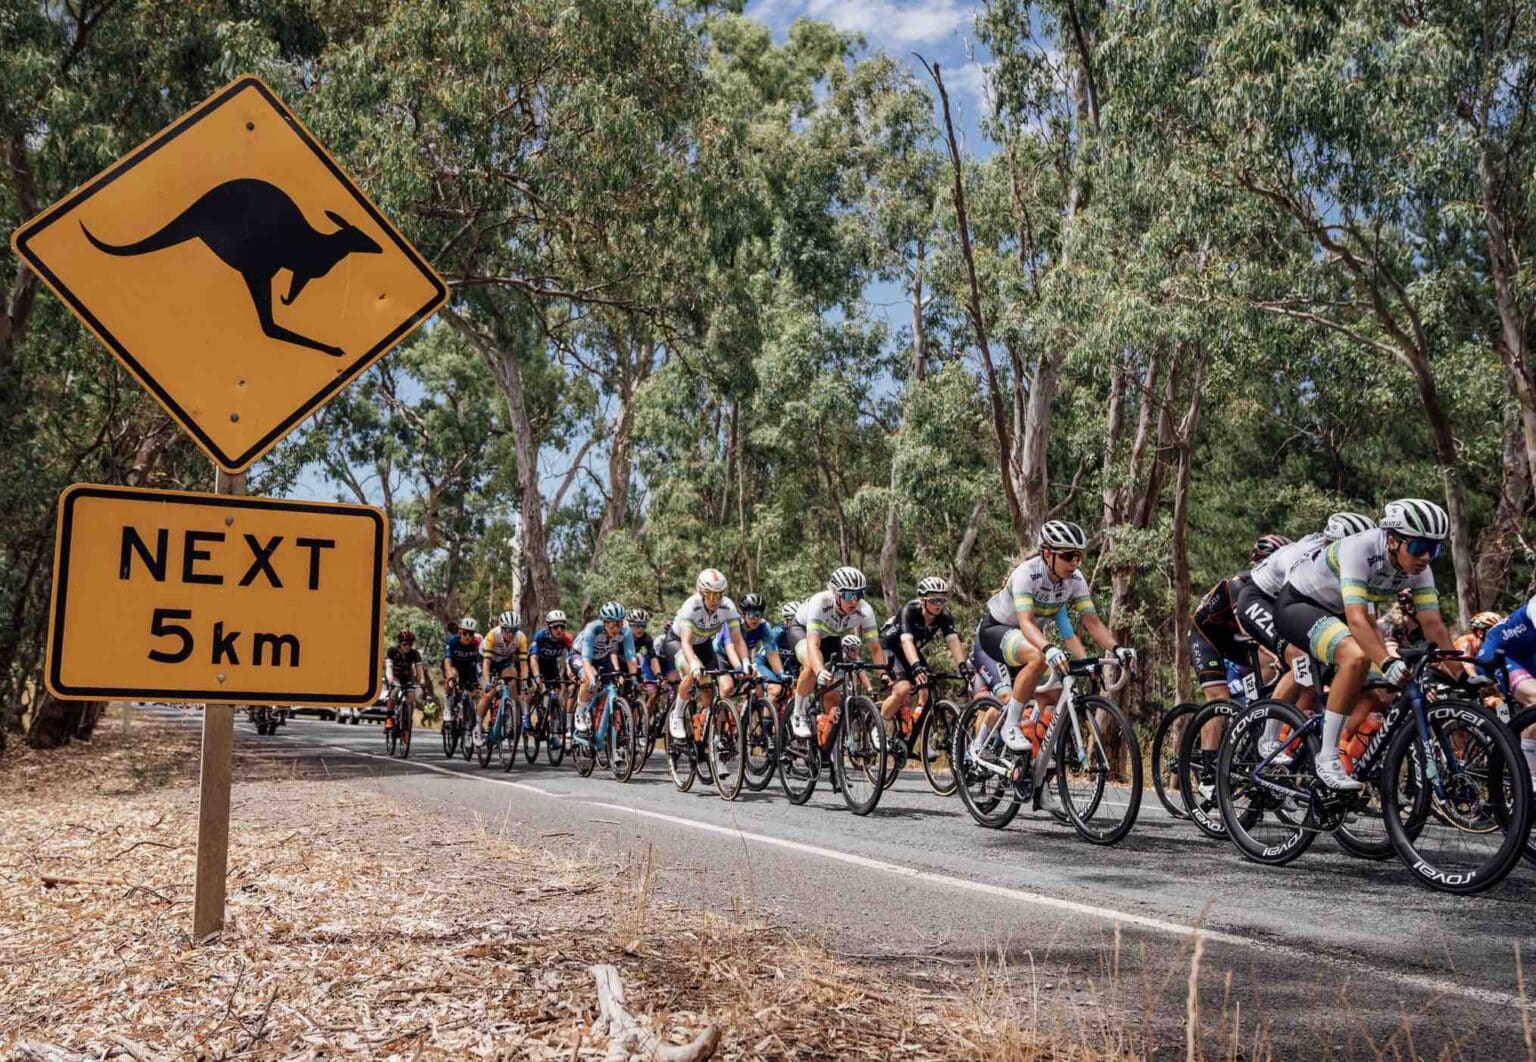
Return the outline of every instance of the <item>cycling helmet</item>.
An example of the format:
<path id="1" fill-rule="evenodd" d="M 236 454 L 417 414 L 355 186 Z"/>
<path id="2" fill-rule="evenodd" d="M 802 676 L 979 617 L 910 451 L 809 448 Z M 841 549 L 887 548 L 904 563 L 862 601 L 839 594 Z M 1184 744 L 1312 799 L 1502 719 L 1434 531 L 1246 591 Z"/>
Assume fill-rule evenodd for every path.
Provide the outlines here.
<path id="1" fill-rule="evenodd" d="M 787 601 L 781 607 L 781 618 L 787 623 L 793 623 L 800 608 L 802 603 L 798 601 Z"/>
<path id="2" fill-rule="evenodd" d="M 1069 521 L 1051 520 L 1045 523 L 1038 532 L 1037 540 L 1040 547 L 1055 550 L 1085 550 L 1087 546 L 1087 538 L 1082 528 L 1078 525 Z"/>
<path id="3" fill-rule="evenodd" d="M 415 639 L 415 632 L 411 629 L 406 629 L 399 632 L 397 640 L 405 642 L 409 642 L 413 643 Z"/>
<path id="4" fill-rule="evenodd" d="M 740 603 L 742 611 L 761 613 L 765 608 L 764 600 L 760 594 L 754 592 L 746 595 Z"/>
<path id="5" fill-rule="evenodd" d="M 1470 630 L 1479 633 L 1484 633 L 1502 621 L 1502 617 L 1493 612 L 1484 611 L 1473 616 L 1469 624 Z"/>
<path id="6" fill-rule="evenodd" d="M 521 622 L 520 618 L 516 612 L 508 610 L 501 613 L 498 622 L 499 626 L 504 630 L 509 630 L 514 631 L 521 628 Z"/>
<path id="7" fill-rule="evenodd" d="M 603 605 L 599 611 L 599 618 L 604 621 L 621 622 L 626 618 L 626 610 L 620 602 L 610 601 Z"/>
<path id="8" fill-rule="evenodd" d="M 844 566 L 836 569 L 828 580 L 827 589 L 835 593 L 849 591 L 856 591 L 863 592 L 866 588 L 866 580 L 863 572 L 856 568 L 849 566 Z"/>
<path id="9" fill-rule="evenodd" d="M 472 617 L 464 617 L 458 624 L 459 630 L 473 633 L 477 631 L 478 627 L 477 621 Z"/>
<path id="10" fill-rule="evenodd" d="M 1344 511 L 1331 514 L 1325 526 L 1324 535 L 1327 540 L 1333 541 L 1356 534 L 1375 529 L 1377 525 L 1371 518 L 1357 513 Z"/>
<path id="11" fill-rule="evenodd" d="M 949 587 L 945 579 L 935 576 L 931 576 L 920 580 L 917 586 L 917 592 L 919 597 L 948 594 Z"/>
<path id="12" fill-rule="evenodd" d="M 717 569 L 707 568 L 699 572 L 696 581 L 696 591 L 700 593 L 711 592 L 724 594 L 728 585 L 725 575 Z"/>
<path id="13" fill-rule="evenodd" d="M 627 617 L 628 622 L 639 627 L 643 628 L 648 624 L 650 617 L 649 612 L 642 608 L 637 607 L 629 610 Z"/>
<path id="14" fill-rule="evenodd" d="M 1255 543 L 1250 554 L 1250 565 L 1257 564 L 1270 556 L 1283 546 L 1290 544 L 1291 540 L 1283 536 L 1272 534 L 1260 537 Z"/>
<path id="15" fill-rule="evenodd" d="M 564 625 L 568 622 L 566 614 L 562 610 L 556 609 L 546 613 L 545 620 L 546 625 Z"/>
<path id="16" fill-rule="evenodd" d="M 1386 503 L 1379 526 L 1403 538 L 1415 538 L 1441 541 L 1447 537 L 1449 530 L 1449 519 L 1445 510 L 1435 503 L 1424 499 L 1401 499 Z"/>
<path id="17" fill-rule="evenodd" d="M 846 652 L 851 652 L 855 653 L 860 651 L 862 647 L 862 642 L 859 636 L 852 634 L 848 634 L 843 637 L 841 641 L 841 647 Z"/>

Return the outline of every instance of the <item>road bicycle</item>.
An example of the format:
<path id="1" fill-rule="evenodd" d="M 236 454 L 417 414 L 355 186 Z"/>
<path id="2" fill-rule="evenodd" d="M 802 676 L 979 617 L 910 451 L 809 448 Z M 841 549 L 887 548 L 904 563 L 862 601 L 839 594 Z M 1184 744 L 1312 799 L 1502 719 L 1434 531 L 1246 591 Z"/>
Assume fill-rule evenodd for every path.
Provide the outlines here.
<path id="1" fill-rule="evenodd" d="M 610 770 L 616 781 L 627 782 L 635 770 L 637 759 L 637 743 L 640 723 L 637 710 L 619 686 L 620 676 L 611 672 L 601 673 L 602 683 L 585 709 L 578 709 L 579 714 L 584 712 L 589 722 L 587 730 L 577 727 L 571 739 L 573 763 L 581 777 L 590 777 L 596 767 L 601 766 Z"/>
<path id="2" fill-rule="evenodd" d="M 941 796 L 954 795 L 956 784 L 950 755 L 954 730 L 958 720 L 959 709 L 952 700 L 945 698 L 934 699 L 934 691 L 947 685 L 968 686 L 969 678 L 956 674 L 929 674 L 927 686 L 913 690 L 918 709 L 904 726 L 898 717 L 890 728 L 884 786 L 889 790 L 914 753 L 919 757 L 925 778 L 935 793 Z"/>
<path id="3" fill-rule="evenodd" d="M 473 756 L 472 734 L 475 723 L 475 702 L 478 686 L 456 683 L 446 694 L 441 736 L 445 757 L 452 759 L 456 751 L 460 752 L 467 763 Z"/>
<path id="4" fill-rule="evenodd" d="M 732 669 L 714 668 L 704 670 L 700 675 L 684 708 L 684 718 L 687 736 L 680 740 L 671 736 L 669 718 L 664 731 L 669 773 L 679 792 L 690 792 L 696 778 L 705 785 L 717 785 L 714 770 L 716 762 L 723 762 L 733 773 L 726 783 L 730 796 L 721 790 L 722 798 L 733 799 L 740 788 L 740 779 L 735 777 L 741 766 L 740 755 L 721 758 L 718 754 L 712 755 L 711 746 L 717 734 L 709 729 L 717 714 L 716 706 L 724 700 L 729 709 L 718 714 L 731 716 L 731 722 L 722 725 L 730 729 L 721 740 L 739 739 L 740 725 L 735 719 L 736 711 L 734 703 L 720 695 L 717 688 L 717 677 L 724 674 L 738 674 Z M 705 689 L 714 691 L 711 707 L 707 712 L 699 706 L 700 694 Z"/>
<path id="5" fill-rule="evenodd" d="M 494 751 L 504 772 L 510 771 L 516 760 L 521 728 L 522 708 L 520 694 L 520 678 L 515 675 L 497 677 L 491 707 L 491 722 L 478 753 L 482 768 L 488 768 Z"/>
<path id="6" fill-rule="evenodd" d="M 398 756 L 403 759 L 408 758 L 412 739 L 415 709 L 419 698 L 417 686 L 413 683 L 390 685 L 387 701 L 387 713 L 383 728 L 387 753 L 391 757 Z"/>
<path id="7" fill-rule="evenodd" d="M 858 816 L 869 815 L 876 807 L 883 792 L 887 760 L 886 727 L 872 698 L 856 690 L 855 675 L 884 669 L 879 666 L 860 662 L 832 661 L 826 666 L 833 678 L 826 686 L 818 686 L 808 709 L 811 736 L 803 738 L 795 735 L 788 712 L 780 719 L 776 734 L 780 786 L 793 804 L 802 805 L 812 797 L 823 767 L 830 767 L 834 791 L 841 794 L 848 809 Z M 824 704 L 825 695 L 838 694 L 838 701 L 829 711 Z"/>
<path id="8" fill-rule="evenodd" d="M 559 766 L 564 759 L 566 748 L 567 717 L 563 707 L 562 688 L 575 685 L 569 680 L 558 680 L 551 683 L 541 683 L 539 690 L 530 698 L 528 725 L 522 728 L 522 742 L 526 762 L 532 764 L 536 761 L 540 746 L 544 748 L 547 762 L 552 766 Z"/>
<path id="9" fill-rule="evenodd" d="M 1001 704 L 992 696 L 977 696 L 960 712 L 951 752 L 962 802 L 977 823 L 990 829 L 1007 826 L 1026 802 L 1036 811 L 1042 808 L 1047 785 L 1054 781 L 1059 809 L 1046 809 L 1055 817 L 1071 824 L 1082 839 L 1094 844 L 1111 845 L 1123 839 L 1135 824 L 1142 798 L 1142 762 L 1135 732 L 1121 706 L 1096 691 L 1117 688 L 1129 677 L 1114 658 L 1071 659 L 1061 681 L 1061 695 L 1055 707 L 1043 709 L 1025 729 L 1032 742 L 1022 751 L 1009 750 L 1002 740 L 1003 713 Z"/>
<path id="10" fill-rule="evenodd" d="M 1434 647 L 1402 649 L 1400 655 L 1411 667 L 1410 677 L 1369 736 L 1353 746 L 1353 776 L 1365 785 L 1360 791 L 1334 791 L 1315 779 L 1323 712 L 1307 717 L 1287 702 L 1267 698 L 1232 719 L 1222 746 L 1217 775 L 1217 800 L 1230 837 L 1247 859 L 1270 865 L 1286 865 L 1304 852 L 1320 833 L 1337 834 L 1378 808 L 1386 843 L 1423 886 L 1465 896 L 1490 888 L 1511 871 L 1527 846 L 1531 822 L 1532 798 L 1529 770 L 1509 729 L 1477 702 L 1442 693 L 1446 688 L 1479 689 L 1466 681 L 1431 680 L 1429 672 L 1437 663 L 1471 661 L 1471 657 Z M 1268 722 L 1280 723 L 1278 746 L 1262 756 L 1258 750 Z"/>

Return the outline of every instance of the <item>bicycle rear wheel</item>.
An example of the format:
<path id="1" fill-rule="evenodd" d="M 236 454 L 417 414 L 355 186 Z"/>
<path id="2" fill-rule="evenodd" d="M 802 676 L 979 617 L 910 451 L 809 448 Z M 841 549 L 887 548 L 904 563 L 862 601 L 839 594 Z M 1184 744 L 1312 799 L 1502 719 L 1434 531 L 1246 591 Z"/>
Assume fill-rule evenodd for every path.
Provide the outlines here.
<path id="1" fill-rule="evenodd" d="M 1021 809 L 1023 803 L 1004 770 L 1001 774 L 980 762 L 978 756 L 972 754 L 971 747 L 989 713 L 996 713 L 997 721 L 982 747 L 989 763 L 996 757 L 1003 710 L 1000 702 L 989 696 L 973 699 L 960 713 L 954 730 L 951 748 L 951 760 L 955 767 L 957 791 L 966 810 L 979 825 L 998 830 L 1008 825 Z"/>
<path id="2" fill-rule="evenodd" d="M 942 700 L 930 704 L 919 728 L 918 747 L 925 777 L 935 793 L 941 796 L 951 796 L 956 790 L 956 778 L 951 757 L 952 740 L 959 712 L 951 701 Z"/>
<path id="3" fill-rule="evenodd" d="M 545 737 L 546 758 L 551 766 L 558 767 L 563 761 L 568 744 L 568 719 L 562 707 L 557 706 L 547 714 Z"/>
<path id="4" fill-rule="evenodd" d="M 612 716 L 608 738 L 610 746 L 610 770 L 614 778 L 620 782 L 628 782 L 637 766 L 637 754 L 636 745 L 638 724 L 636 708 L 623 698 L 615 698 L 612 708 Z"/>
<path id="5" fill-rule="evenodd" d="M 1536 706 L 1514 713 L 1509 724 L 1510 732 L 1516 743 L 1519 743 L 1525 730 L 1536 725 Z M 1523 859 L 1536 865 L 1536 806 L 1533 806 L 1533 829 L 1522 852 Z"/>
<path id="6" fill-rule="evenodd" d="M 715 789 L 722 799 L 732 802 L 740 792 L 745 778 L 746 752 L 744 738 L 743 717 L 732 702 L 718 696 L 711 710 L 705 737 Z"/>
<path id="7" fill-rule="evenodd" d="M 544 703 L 536 702 L 530 706 L 529 725 L 522 730 L 522 743 L 525 762 L 531 765 L 536 761 L 543 738 L 544 716 L 546 709 Z"/>
<path id="8" fill-rule="evenodd" d="M 744 782 L 749 791 L 759 792 L 765 789 L 771 782 L 776 769 L 776 741 L 777 715 L 772 705 L 763 698 L 753 697 L 747 707 L 743 728 L 744 744 Z"/>
<path id="9" fill-rule="evenodd" d="M 859 816 L 867 815 L 875 809 L 884 790 L 887 759 L 886 728 L 878 710 L 872 700 L 862 695 L 848 697 L 835 737 L 836 744 L 833 764 L 845 803 L 852 813 Z"/>
<path id="10" fill-rule="evenodd" d="M 1420 742 L 1417 724 L 1411 720 L 1392 737 L 1383 762 L 1380 792 L 1386 830 L 1400 858 L 1428 888 L 1459 895 L 1480 893 L 1503 879 L 1518 862 L 1527 843 L 1531 820 L 1531 782 L 1520 748 L 1505 726 L 1470 702 L 1449 699 L 1424 706 L 1431 737 L 1428 750 Z M 1444 804 L 1444 815 L 1429 816 L 1416 808 L 1415 789 L 1428 795 L 1433 787 L 1435 798 Z M 1465 766 L 1475 760 L 1480 764 L 1475 772 Z"/>
<path id="11" fill-rule="evenodd" d="M 795 735 L 789 716 L 789 708 L 777 719 L 776 738 L 776 757 L 781 787 L 792 804 L 802 805 L 808 801 L 816 788 L 820 770 L 820 750 L 813 737 L 801 738 Z"/>
<path id="12" fill-rule="evenodd" d="M 1081 729 L 1081 744 L 1068 719 L 1064 720 L 1056 744 L 1055 756 L 1057 789 L 1060 803 L 1080 837 L 1094 844 L 1109 845 L 1121 841 L 1135 825 L 1142 796 L 1142 762 L 1134 730 L 1122 709 L 1112 701 L 1097 696 L 1075 697 L 1073 708 Z"/>
<path id="13" fill-rule="evenodd" d="M 1306 796 L 1276 793 L 1254 778 L 1306 794 L 1314 783 L 1312 768 L 1319 742 L 1315 731 L 1299 737 L 1306 720 L 1300 711 L 1285 701 L 1266 699 L 1254 703 L 1229 721 L 1219 755 L 1216 778 L 1218 806 L 1229 837 L 1246 859 L 1275 867 L 1289 863 L 1306 851 L 1317 838 Z M 1292 761 L 1284 766 L 1272 760 L 1262 771 L 1258 748 L 1268 721 L 1276 720 L 1291 731 L 1282 750 Z"/>
<path id="14" fill-rule="evenodd" d="M 1165 712 L 1154 734 L 1151 752 L 1151 771 L 1154 788 L 1159 801 L 1168 814 L 1177 819 L 1185 819 L 1189 817 L 1184 805 L 1180 775 L 1178 751 L 1180 739 L 1198 709 L 1194 703 L 1182 702 Z"/>

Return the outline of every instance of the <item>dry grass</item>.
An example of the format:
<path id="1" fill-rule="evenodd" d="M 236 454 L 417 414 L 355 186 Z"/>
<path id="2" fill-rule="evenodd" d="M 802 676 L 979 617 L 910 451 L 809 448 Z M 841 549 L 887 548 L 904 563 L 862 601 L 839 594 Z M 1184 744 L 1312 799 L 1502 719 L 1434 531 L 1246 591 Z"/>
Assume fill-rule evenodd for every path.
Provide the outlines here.
<path id="1" fill-rule="evenodd" d="M 721 1030 L 720 1058 L 1097 1058 L 1128 1053 L 1124 1048 L 1032 1032 L 1042 1021 L 1021 1022 L 1012 1004 L 1020 982 L 984 976 L 976 995 L 969 975 L 917 985 L 830 955 L 818 943 L 773 927 L 673 910 L 657 902 L 655 860 L 620 868 L 514 845 L 495 823 L 473 822 L 377 796 L 365 783 L 289 779 L 236 783 L 231 840 L 227 927 L 201 947 L 189 939 L 196 817 L 196 732 L 170 729 L 149 740 L 137 723 L 134 745 L 120 748 L 108 726 L 96 742 L 51 753 L 17 752 L 0 764 L 0 912 L 0 1057 L 57 1048 L 57 1058 L 257 1056 L 602 1058 L 610 1045 L 591 1031 L 598 1012 L 591 966 L 612 963 L 625 981 L 629 1008 L 669 1041 L 682 1044 L 710 1025 Z M 255 760 L 237 766 L 236 778 L 294 774 L 294 764 Z"/>

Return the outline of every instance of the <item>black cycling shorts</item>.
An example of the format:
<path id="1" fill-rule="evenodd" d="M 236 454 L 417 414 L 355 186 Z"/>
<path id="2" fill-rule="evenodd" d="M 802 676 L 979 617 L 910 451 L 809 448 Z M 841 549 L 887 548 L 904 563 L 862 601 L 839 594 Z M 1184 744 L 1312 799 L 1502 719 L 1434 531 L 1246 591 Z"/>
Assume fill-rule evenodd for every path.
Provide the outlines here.
<path id="1" fill-rule="evenodd" d="M 1279 632 L 1275 618 L 1276 602 L 1251 580 L 1245 580 L 1239 591 L 1233 606 L 1237 623 L 1244 633 L 1283 662 L 1287 640 Z"/>
<path id="2" fill-rule="evenodd" d="M 1351 636 L 1344 618 L 1299 593 L 1287 583 L 1276 597 L 1275 619 L 1278 632 L 1287 642 L 1303 648 L 1316 660 L 1331 667 L 1335 662 L 1335 653 L 1338 643 Z"/>
<path id="3" fill-rule="evenodd" d="M 692 647 L 694 653 L 705 669 L 712 670 L 720 668 L 722 664 L 716 652 L 713 639 L 700 643 L 694 643 Z M 673 666 L 681 673 L 684 668 L 684 659 L 680 643 L 672 662 Z M 664 660 L 664 665 L 668 662 Z"/>
<path id="4" fill-rule="evenodd" d="M 1188 632 L 1188 642 L 1191 660 L 1201 686 L 1219 685 L 1226 689 L 1227 681 L 1223 652 L 1204 635 L 1198 626 L 1192 623 Z"/>
<path id="5" fill-rule="evenodd" d="M 1001 667 L 1006 668 L 1010 679 L 1015 678 L 1024 666 L 1020 652 L 1024 638 L 1017 626 L 997 622 L 988 612 L 983 618 L 977 632 L 976 642 L 983 654 Z"/>

